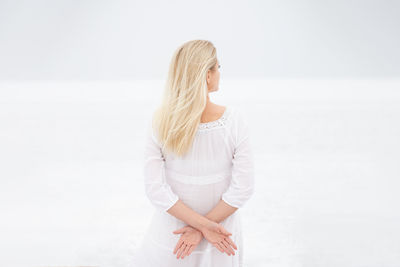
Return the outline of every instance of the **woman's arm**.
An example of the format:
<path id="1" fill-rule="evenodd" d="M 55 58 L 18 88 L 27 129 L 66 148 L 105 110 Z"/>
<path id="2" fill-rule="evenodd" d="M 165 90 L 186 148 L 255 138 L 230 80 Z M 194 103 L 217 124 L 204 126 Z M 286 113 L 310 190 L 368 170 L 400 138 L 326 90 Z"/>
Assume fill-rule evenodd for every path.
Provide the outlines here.
<path id="1" fill-rule="evenodd" d="M 213 236 L 219 237 L 218 233 L 227 236 L 232 235 L 221 225 L 196 212 L 182 202 L 176 194 L 172 190 L 169 184 L 166 182 L 164 173 L 165 163 L 165 159 L 161 150 L 161 146 L 154 134 L 150 120 L 147 131 L 147 136 L 144 153 L 144 176 L 145 192 L 149 199 L 156 209 L 163 212 L 167 212 L 172 215 L 197 229 L 201 230 L 205 237 L 210 239 L 210 236 L 206 236 L 210 231 L 215 233 Z"/>
<path id="2" fill-rule="evenodd" d="M 175 231 L 174 234 L 182 233 L 182 235 L 175 247 L 174 254 L 177 253 L 177 258 L 182 257 L 191 253 L 198 243 L 191 243 L 191 235 L 198 235 L 199 231 L 205 239 L 213 245 L 221 252 L 230 255 L 235 254 L 233 249 L 237 249 L 236 245 L 229 236 L 232 235 L 220 224 L 211 220 L 206 217 L 199 214 L 191 209 L 180 200 L 178 200 L 172 207 L 167 210 L 168 213 L 177 218 L 185 222 L 196 230 L 191 232 L 185 236 L 188 225 Z"/>
<path id="3" fill-rule="evenodd" d="M 231 247 L 237 248 L 233 241 L 228 237 L 233 234 L 230 233 L 221 225 L 196 212 L 182 202 L 172 189 L 165 179 L 164 173 L 165 163 L 165 159 L 157 139 L 153 134 L 151 123 L 148 128 L 147 136 L 144 153 L 144 182 L 146 194 L 155 208 L 162 212 L 167 212 L 197 229 L 199 229 L 206 240 L 212 244 L 222 252 L 230 253 L 233 252 Z M 181 238 L 177 245 L 178 247 L 184 243 L 186 240 Z"/>
<path id="4" fill-rule="evenodd" d="M 150 201 L 157 210 L 164 212 L 174 205 L 178 201 L 179 197 L 173 192 L 169 184 L 166 182 L 164 173 L 165 163 L 165 159 L 163 154 L 161 150 L 161 147 L 156 137 L 154 136 L 152 127 L 151 122 L 147 125 L 146 140 L 144 147 L 144 159 L 143 168 L 145 192 Z"/>
<path id="5" fill-rule="evenodd" d="M 211 220 L 204 216 L 196 212 L 189 207 L 182 201 L 179 199 L 172 207 L 167 210 L 167 212 L 178 219 L 199 230 L 200 231 L 202 231 L 209 226 L 212 222 Z"/>
<path id="6" fill-rule="evenodd" d="M 208 213 L 204 216 L 196 212 L 182 202 L 167 183 L 162 172 L 165 162 L 160 145 L 153 134 L 151 123 L 149 126 L 148 138 L 145 148 L 145 162 L 144 169 L 146 194 L 157 209 L 165 211 L 191 226 L 201 231 L 205 238 L 216 246 L 224 239 L 231 234 L 219 223 L 236 211 L 249 198 L 253 191 L 253 173 L 251 153 L 247 132 L 246 125 L 236 124 L 234 139 L 235 143 L 235 152 L 233 160 L 232 177 L 231 184 L 217 205 Z"/>
<path id="7" fill-rule="evenodd" d="M 232 179 L 228 189 L 224 193 L 218 203 L 212 210 L 207 213 L 206 217 L 211 220 L 219 223 L 224 220 L 232 214 L 239 208 L 243 206 L 246 201 L 250 198 L 254 191 L 254 171 L 253 156 L 248 125 L 241 113 L 236 113 L 235 122 L 232 128 L 232 132 L 234 144 L 234 153 L 232 161 Z"/>
<path id="8" fill-rule="evenodd" d="M 238 208 L 231 206 L 221 199 L 213 209 L 204 216 L 207 218 L 215 222 L 219 223 L 226 219 L 228 217 L 235 212 Z"/>

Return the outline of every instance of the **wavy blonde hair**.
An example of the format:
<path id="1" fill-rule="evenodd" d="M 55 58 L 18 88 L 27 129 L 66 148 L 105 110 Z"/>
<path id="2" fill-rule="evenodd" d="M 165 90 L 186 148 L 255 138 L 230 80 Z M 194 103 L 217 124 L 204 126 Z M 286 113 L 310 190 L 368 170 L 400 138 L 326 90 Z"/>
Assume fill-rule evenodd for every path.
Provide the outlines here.
<path id="1" fill-rule="evenodd" d="M 191 147 L 203 112 L 206 105 L 208 88 L 206 79 L 208 70 L 215 71 L 214 68 L 217 62 L 216 48 L 209 40 L 191 40 L 180 46 L 174 53 L 169 66 L 169 70 L 164 92 L 161 100 L 161 104 L 154 113 L 152 121 L 153 129 L 156 130 L 158 139 L 162 146 L 162 150 L 172 152 L 179 156 L 183 156 Z"/>

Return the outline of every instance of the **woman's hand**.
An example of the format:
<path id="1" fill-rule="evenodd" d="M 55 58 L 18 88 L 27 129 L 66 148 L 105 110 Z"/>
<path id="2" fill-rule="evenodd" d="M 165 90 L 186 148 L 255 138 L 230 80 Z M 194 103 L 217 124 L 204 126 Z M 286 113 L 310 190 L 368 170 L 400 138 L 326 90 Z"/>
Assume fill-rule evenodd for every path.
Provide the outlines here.
<path id="1" fill-rule="evenodd" d="M 203 237 L 202 232 L 190 226 L 186 226 L 175 231 L 172 233 L 177 234 L 182 234 L 175 248 L 173 254 L 177 253 L 177 259 L 182 258 L 182 260 L 185 256 L 189 256 L 191 253 L 195 248 L 201 241 Z"/>
<path id="2" fill-rule="evenodd" d="M 210 220 L 208 224 L 204 227 L 203 227 L 201 231 L 204 237 L 205 238 L 219 250 L 223 253 L 224 252 L 225 252 L 229 255 L 234 254 L 232 255 L 236 255 L 233 249 L 237 250 L 237 246 L 236 245 L 231 239 L 229 236 L 233 234 L 230 233 L 220 224 Z"/>

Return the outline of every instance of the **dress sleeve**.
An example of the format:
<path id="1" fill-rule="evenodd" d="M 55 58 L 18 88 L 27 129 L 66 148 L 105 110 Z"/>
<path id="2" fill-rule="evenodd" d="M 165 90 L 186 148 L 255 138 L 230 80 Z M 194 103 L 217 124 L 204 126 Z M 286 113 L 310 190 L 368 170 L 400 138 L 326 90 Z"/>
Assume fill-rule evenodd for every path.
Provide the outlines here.
<path id="1" fill-rule="evenodd" d="M 165 212 L 175 204 L 179 199 L 179 198 L 172 190 L 170 186 L 165 179 L 165 159 L 163 154 L 159 143 L 155 137 L 151 124 L 149 122 L 147 129 L 146 141 L 145 145 L 144 154 L 144 179 L 145 191 L 147 196 L 155 208 L 163 212 Z"/>
<path id="2" fill-rule="evenodd" d="M 242 207 L 249 198 L 250 198 L 254 191 L 254 168 L 252 148 L 250 140 L 250 134 L 248 125 L 243 116 L 239 111 L 236 114 L 234 123 L 232 128 L 232 132 L 234 145 L 234 153 L 232 161 L 232 177 L 231 182 L 227 190 L 223 194 L 221 199 L 231 206 L 238 208 Z"/>

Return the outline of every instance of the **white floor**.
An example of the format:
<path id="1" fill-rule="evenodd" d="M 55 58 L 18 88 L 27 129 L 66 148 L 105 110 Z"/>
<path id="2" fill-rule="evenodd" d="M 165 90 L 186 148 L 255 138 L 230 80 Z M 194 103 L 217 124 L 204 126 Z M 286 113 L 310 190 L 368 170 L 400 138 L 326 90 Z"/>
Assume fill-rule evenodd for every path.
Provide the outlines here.
<path id="1" fill-rule="evenodd" d="M 246 266 L 291 267 L 400 267 L 400 194 L 400 81 L 359 81 L 299 80 L 295 81 L 221 81 L 219 92 L 210 95 L 213 102 L 242 108 L 249 118 L 256 163 L 256 193 L 242 210 L 245 235 Z M 144 194 L 142 180 L 142 149 L 145 125 L 163 90 L 163 82 L 142 81 L 114 83 L 108 82 L 89 83 L 53 82 L 0 83 L 0 266 L 79 266 L 130 267 L 130 258 L 141 239 L 151 215 L 152 207 Z"/>

